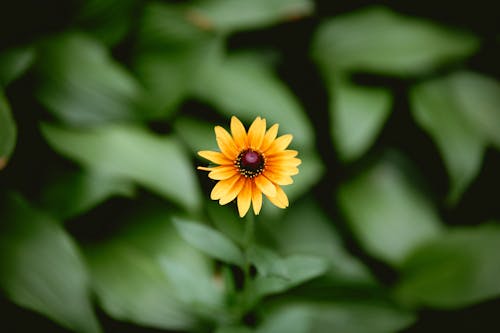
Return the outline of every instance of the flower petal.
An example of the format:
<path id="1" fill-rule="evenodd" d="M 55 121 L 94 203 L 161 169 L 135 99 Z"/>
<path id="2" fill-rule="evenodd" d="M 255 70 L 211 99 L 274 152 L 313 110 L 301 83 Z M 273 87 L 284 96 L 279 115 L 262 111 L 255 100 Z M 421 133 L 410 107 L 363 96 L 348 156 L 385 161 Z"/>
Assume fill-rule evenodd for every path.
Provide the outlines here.
<path id="1" fill-rule="evenodd" d="M 267 159 L 271 160 L 275 159 L 288 158 L 292 158 L 298 155 L 298 151 L 294 150 L 282 150 L 284 151 L 279 151 L 272 154 L 267 153 L 265 154 Z"/>
<path id="2" fill-rule="evenodd" d="M 239 152 L 231 136 L 225 129 L 220 126 L 216 126 L 214 130 L 215 130 L 216 138 L 217 143 L 221 151 L 227 158 L 231 160 L 235 160 Z"/>
<path id="3" fill-rule="evenodd" d="M 246 179 L 245 184 L 243 188 L 238 195 L 237 202 L 238 209 L 239 213 L 239 216 L 242 217 L 247 213 L 250 207 L 252 195 L 252 182 L 250 179 Z"/>
<path id="4" fill-rule="evenodd" d="M 210 196 L 212 200 L 218 200 L 220 199 L 228 193 L 241 176 L 238 174 L 230 178 L 219 181 L 214 187 L 211 192 L 211 196 Z"/>
<path id="5" fill-rule="evenodd" d="M 223 154 L 219 152 L 211 151 L 200 151 L 199 150 L 198 155 L 216 164 L 223 165 L 233 164 L 234 163 Z"/>
<path id="6" fill-rule="evenodd" d="M 219 203 L 220 205 L 224 205 L 234 200 L 240 192 L 245 184 L 246 178 L 240 175 L 237 175 L 238 179 L 226 193 L 220 198 Z"/>
<path id="7" fill-rule="evenodd" d="M 231 121 L 231 125 L 230 125 L 233 138 L 238 150 L 242 150 L 246 148 L 247 148 L 247 136 L 246 131 L 244 126 L 238 118 L 234 116 L 232 116 Z"/>
<path id="8" fill-rule="evenodd" d="M 252 183 L 252 204 L 255 215 L 259 215 L 262 205 L 262 193 L 255 183 L 253 181 Z"/>
<path id="9" fill-rule="evenodd" d="M 216 180 L 222 180 L 230 178 L 235 175 L 239 173 L 238 172 L 234 166 L 230 165 L 231 166 L 220 166 L 212 168 L 211 172 L 208 175 L 209 178 Z"/>
<path id="10" fill-rule="evenodd" d="M 275 124 L 269 128 L 264 137 L 263 141 L 261 145 L 260 150 L 263 151 L 267 150 L 275 139 L 277 135 L 279 126 L 278 124 Z"/>
<path id="11" fill-rule="evenodd" d="M 279 137 L 275 140 L 273 142 L 271 145 L 264 153 L 269 156 L 273 156 L 272 155 L 285 150 L 291 142 L 293 138 L 294 137 L 290 134 L 286 134 Z"/>
<path id="12" fill-rule="evenodd" d="M 276 206 L 280 208 L 284 208 L 288 207 L 289 203 L 287 195 L 285 193 L 280 186 L 276 186 L 276 195 L 273 197 L 271 197 L 267 196 L 270 201 Z"/>
<path id="13" fill-rule="evenodd" d="M 261 191 L 265 194 L 269 196 L 274 196 L 276 193 L 275 186 L 269 179 L 265 177 L 262 174 L 254 178 L 254 181 L 256 185 L 259 189 Z"/>
<path id="14" fill-rule="evenodd" d="M 284 166 L 291 167 L 295 167 L 299 166 L 302 162 L 300 159 L 296 158 L 274 158 L 270 159 L 266 159 L 266 166 L 273 167 L 279 167 Z"/>
<path id="15" fill-rule="evenodd" d="M 266 120 L 259 117 L 257 117 L 251 125 L 248 132 L 248 139 L 250 148 L 255 150 L 259 150 L 261 147 L 264 137 L 266 129 Z"/>
<path id="16" fill-rule="evenodd" d="M 266 170 L 263 174 L 264 176 L 274 183 L 278 185 L 289 185 L 293 183 L 293 179 L 289 176 L 285 174 L 277 173 L 273 172 L 270 170 Z"/>
<path id="17" fill-rule="evenodd" d="M 292 166 L 280 165 L 281 166 L 277 166 L 269 167 L 269 169 L 272 173 L 279 174 L 287 175 L 291 176 L 292 175 L 296 175 L 299 173 L 299 169 L 296 167 Z"/>

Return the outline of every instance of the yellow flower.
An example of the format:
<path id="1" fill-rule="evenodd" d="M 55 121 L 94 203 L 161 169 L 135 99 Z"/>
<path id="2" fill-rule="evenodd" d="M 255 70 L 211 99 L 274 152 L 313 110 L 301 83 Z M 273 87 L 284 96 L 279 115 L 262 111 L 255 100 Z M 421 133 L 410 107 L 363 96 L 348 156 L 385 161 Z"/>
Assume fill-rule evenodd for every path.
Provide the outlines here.
<path id="1" fill-rule="evenodd" d="M 211 167 L 197 167 L 201 170 L 209 171 L 209 178 L 219 181 L 214 187 L 211 193 L 211 200 L 219 200 L 219 204 L 224 205 L 237 198 L 237 205 L 240 217 L 244 217 L 252 203 L 254 212 L 257 216 L 261 210 L 263 193 L 276 206 L 280 208 L 286 208 L 289 203 L 288 198 L 280 186 L 294 183 L 291 176 L 299 173 L 297 166 L 301 164 L 301 160 L 295 157 L 299 152 L 286 149 L 293 138 L 290 134 L 283 135 L 277 138 L 278 124 L 274 124 L 266 132 L 266 120 L 258 117 L 253 122 L 247 132 L 239 119 L 233 116 L 231 120 L 231 135 L 221 126 L 215 126 L 216 140 L 221 152 L 209 151 L 201 151 L 197 154 L 219 166 Z"/>

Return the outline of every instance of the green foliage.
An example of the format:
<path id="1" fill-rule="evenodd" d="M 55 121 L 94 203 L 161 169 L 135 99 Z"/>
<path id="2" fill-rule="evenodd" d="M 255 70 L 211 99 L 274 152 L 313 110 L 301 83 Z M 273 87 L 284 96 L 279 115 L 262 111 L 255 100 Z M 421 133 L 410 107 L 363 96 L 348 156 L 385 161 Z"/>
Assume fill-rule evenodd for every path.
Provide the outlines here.
<path id="1" fill-rule="evenodd" d="M 412 250 L 429 240 L 438 237 L 442 228 L 438 215 L 426 197 L 406 179 L 401 167 L 390 160 L 384 160 L 343 185 L 340 189 L 338 196 L 338 201 L 348 219 L 352 230 L 361 243 L 371 254 L 396 266 L 400 264 Z"/>
<path id="2" fill-rule="evenodd" d="M 495 203 L 500 142 L 500 87 L 496 65 L 497 32 L 477 29 L 467 22 L 456 22 L 460 30 L 447 23 L 415 16 L 414 7 L 396 12 L 395 6 L 361 8 L 350 11 L 333 1 L 334 11 L 323 11 L 326 1 L 298 0 L 190 0 L 186 1 L 90 0 L 76 3 L 67 19 L 38 12 L 36 22 L 11 14 L 23 24 L 23 32 L 12 27 L 12 38 L 0 44 L 0 287 L 6 307 L 22 307 L 68 330 L 82 332 L 153 329 L 180 332 L 219 333 L 400 332 L 419 328 L 422 310 L 438 318 L 442 311 L 480 309 L 496 306 L 500 296 L 500 268 L 496 255 L 500 250 L 499 223 L 500 214 Z M 201 150 L 219 150 L 213 128 L 219 124 L 227 129 L 234 114 L 248 127 L 257 116 L 264 117 L 268 128 L 278 122 L 279 134 L 293 134 L 290 149 L 297 150 L 301 163 L 291 185 L 284 186 L 290 205 L 285 209 L 276 208 L 265 199 L 259 216 L 240 219 L 234 201 L 223 206 L 209 198 L 215 182 L 195 168 L 209 164 L 196 153 Z M 20 318 L 5 318 L 0 330 L 25 320 L 26 311 L 7 311 Z M 452 322 L 445 322 L 451 331 L 463 328 Z M 441 17 L 431 8 L 428 17 Z"/>
<path id="3" fill-rule="evenodd" d="M 80 332 L 101 332 L 99 325 L 91 305 L 88 274 L 84 263 L 76 245 L 69 235 L 53 220 L 29 206 L 24 199 L 17 195 L 7 195 L 1 202 L 0 219 L 2 223 L 0 237 L 0 251 L 1 255 L 0 266 L 0 286 L 3 291 L 13 302 L 41 313 L 56 321 L 62 325 Z"/>
<path id="4" fill-rule="evenodd" d="M 336 72 L 350 70 L 357 70 L 395 75 L 418 75 L 435 69 L 449 62 L 469 56 L 478 48 L 478 40 L 473 36 L 448 29 L 429 22 L 400 15 L 383 8 L 375 7 L 333 19 L 321 26 L 315 39 L 314 56 L 322 67 L 325 76 L 329 77 Z"/>
<path id="5" fill-rule="evenodd" d="M 11 114 L 11 110 L 7 100 L 4 95 L 0 89 L 0 171 L 6 165 L 9 157 L 12 153 L 15 146 L 17 133 L 16 126 Z"/>
<path id="6" fill-rule="evenodd" d="M 498 224 L 492 224 L 474 228 L 458 228 L 447 233 L 440 238 L 423 245 L 411 254 L 404 263 L 402 267 L 402 277 L 396 291 L 399 296 L 409 302 L 428 305 L 443 308 L 453 308 L 462 307 L 486 299 L 497 297 L 500 293 L 500 288 L 497 277 L 500 271 L 500 265 L 496 256 L 500 246 L 500 228 Z"/>

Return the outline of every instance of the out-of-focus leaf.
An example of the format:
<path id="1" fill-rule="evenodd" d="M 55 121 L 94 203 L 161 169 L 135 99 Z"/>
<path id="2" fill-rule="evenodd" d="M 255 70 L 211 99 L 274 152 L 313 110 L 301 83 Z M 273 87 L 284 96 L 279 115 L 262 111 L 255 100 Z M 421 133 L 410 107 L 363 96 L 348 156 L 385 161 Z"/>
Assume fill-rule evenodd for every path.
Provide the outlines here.
<path id="1" fill-rule="evenodd" d="M 76 19 L 78 25 L 106 44 L 111 46 L 115 45 L 123 39 L 133 23 L 134 13 L 138 8 L 136 0 L 88 0 L 83 2 Z"/>
<path id="2" fill-rule="evenodd" d="M 200 195 L 193 168 L 190 162 L 178 143 L 174 138 L 158 136 L 138 127 L 118 125 L 108 125 L 93 129 L 85 130 L 75 130 L 46 124 L 42 126 L 42 133 L 54 150 L 88 168 L 120 178 L 132 180 L 149 189 L 189 209 L 198 209 L 200 202 Z"/>
<path id="3" fill-rule="evenodd" d="M 255 331 L 245 326 L 222 326 L 224 327 L 220 327 L 214 332 L 217 333 L 252 333 Z"/>
<path id="4" fill-rule="evenodd" d="M 293 255 L 282 259 L 281 265 L 287 273 L 287 277 L 273 275 L 257 277 L 255 281 L 255 289 L 257 294 L 261 296 L 283 292 L 288 289 L 294 287 L 319 276 L 325 273 L 328 267 L 327 261 L 322 257 L 302 255 Z"/>
<path id="5" fill-rule="evenodd" d="M 361 156 L 373 143 L 390 113 L 391 101 L 391 96 L 389 91 L 381 88 L 373 88 L 356 86 L 341 79 L 335 81 L 330 87 L 330 109 L 332 132 L 333 140 L 340 156 L 344 160 L 349 162 Z"/>
<path id="6" fill-rule="evenodd" d="M 34 48 L 30 47 L 19 47 L 21 48 L 10 49 L 0 52 L 0 88 L 5 87 L 12 81 L 16 79 L 20 76 L 33 64 L 35 57 L 35 52 Z"/>
<path id="7" fill-rule="evenodd" d="M 190 12 L 188 17 L 193 23 L 202 28 L 220 30 L 225 32 L 239 30 L 245 30 L 262 27 L 276 23 L 282 20 L 293 20 L 311 14 L 314 10 L 314 5 L 313 1 L 307 0 L 255 0 L 251 1 L 231 0 L 204 0 L 195 4 Z"/>
<path id="8" fill-rule="evenodd" d="M 202 150 L 207 150 L 218 151 L 219 149 L 216 142 L 214 131 L 214 125 L 206 121 L 202 121 L 194 118 L 180 115 L 175 120 L 173 124 L 174 129 L 177 135 L 184 141 L 194 154 Z"/>
<path id="9" fill-rule="evenodd" d="M 277 276 L 286 279 L 288 278 L 288 272 L 287 267 L 280 256 L 276 253 L 270 249 L 262 246 L 256 245 L 252 245 L 248 250 L 247 256 L 249 261 L 254 264 L 260 276 Z"/>
<path id="10" fill-rule="evenodd" d="M 20 197 L 11 195 L 1 204 L 0 215 L 1 226 L 0 239 L 0 286 L 8 297 L 15 303 L 19 305 L 41 313 L 68 328 L 78 332 L 101 332 L 96 316 L 93 312 L 88 288 L 89 284 L 86 268 L 75 244 L 63 229 L 57 223 L 41 213 L 33 209 Z"/>
<path id="11" fill-rule="evenodd" d="M 142 17 L 142 22 L 138 34 L 138 44 L 133 59 L 133 67 L 139 79 L 147 89 L 151 103 L 154 103 L 158 113 L 154 116 L 161 117 L 171 114 L 177 107 L 190 93 L 199 76 L 203 74 L 203 66 L 214 60 L 221 46 L 219 39 L 214 35 L 204 31 L 189 22 L 186 6 L 156 3 L 151 3 L 145 7 Z"/>
<path id="12" fill-rule="evenodd" d="M 229 239 L 221 233 L 205 225 L 198 223 L 187 221 L 176 217 L 174 223 L 178 231 L 183 239 L 196 248 L 210 256 L 225 262 L 243 266 L 245 261 L 244 257 L 240 249 Z"/>
<path id="13" fill-rule="evenodd" d="M 2 90 L 0 90 L 0 171 L 6 166 L 8 159 L 12 153 L 14 149 L 16 141 L 17 133 L 16 125 L 13 118 L 11 114 L 11 110 L 6 98 L 4 95 Z"/>
<path id="14" fill-rule="evenodd" d="M 144 119 L 148 113 L 146 108 L 142 89 L 133 76 L 111 58 L 104 46 L 84 34 L 66 34 L 46 41 L 41 45 L 36 67 L 38 78 L 38 84 L 36 88 L 36 95 L 43 105 L 57 117 L 66 123 L 77 126 L 85 126 L 117 121 Z"/>
<path id="15" fill-rule="evenodd" d="M 495 83 L 474 74 L 464 73 L 459 73 L 451 76 L 423 83 L 414 87 L 411 93 L 412 111 L 415 119 L 433 138 L 440 151 L 448 171 L 451 182 L 449 197 L 450 202 L 456 202 L 470 183 L 476 176 L 480 169 L 489 134 L 498 135 L 494 130 L 500 131 L 500 96 L 500 90 L 497 85 L 495 92 Z"/>
<path id="16" fill-rule="evenodd" d="M 402 277 L 396 292 L 402 299 L 410 303 L 419 304 L 441 308 L 458 308 L 496 297 L 500 294 L 500 282 L 498 278 L 500 274 L 500 263 L 497 255 L 500 251 L 500 226 L 495 224 L 478 227 L 457 228 L 437 239 L 422 245 L 413 252 L 402 265 Z"/>
<path id="17" fill-rule="evenodd" d="M 481 133 L 486 139 L 500 149 L 500 83 L 492 78 L 477 73 L 469 72 L 460 72 L 454 74 L 448 78 L 451 92 L 456 100 L 460 111 L 475 128 L 477 132 Z"/>
<path id="18" fill-rule="evenodd" d="M 288 209 L 282 218 L 274 221 L 270 221 L 265 224 L 269 234 L 276 243 L 280 251 L 286 255 L 301 254 L 308 255 L 321 256 L 329 260 L 331 267 L 331 274 L 333 274 L 338 278 L 342 278 L 352 281 L 370 282 L 372 279 L 368 271 L 362 264 L 362 263 L 348 253 L 343 247 L 341 239 L 334 228 L 332 223 L 323 212 L 319 206 L 310 197 L 297 202 Z"/>
<path id="19" fill-rule="evenodd" d="M 217 229 L 227 236 L 240 245 L 245 245 L 245 225 L 246 221 L 240 218 L 236 212 L 236 208 L 229 205 L 223 206 L 219 205 L 217 201 L 212 201 L 206 205 L 208 205 L 208 215 L 214 224 Z"/>
<path id="20" fill-rule="evenodd" d="M 235 115 L 248 125 L 258 116 L 265 117 L 269 125 L 280 123 L 280 133 L 290 133 L 295 137 L 292 145 L 301 148 L 311 148 L 314 140 L 313 130 L 304 112 L 293 95 L 273 73 L 265 63 L 257 57 L 252 57 L 248 55 L 235 55 L 221 61 L 219 65 L 210 67 L 202 79 L 198 83 L 196 89 L 197 95 L 204 100 L 216 106 L 218 111 L 229 117 Z"/>
<path id="21" fill-rule="evenodd" d="M 42 206 L 52 213 L 53 216 L 61 220 L 73 217 L 86 211 L 110 197 L 116 195 L 131 197 L 134 191 L 134 185 L 128 180 L 122 179 L 96 172 L 79 170 L 63 174 L 58 174 L 57 178 L 51 183 L 44 187 L 41 196 L 41 202 Z"/>
<path id="22" fill-rule="evenodd" d="M 91 268 L 93 286 L 103 309 L 110 315 L 115 318 L 153 327 L 168 329 L 190 329 L 195 323 L 195 319 L 176 297 L 173 289 L 160 265 L 149 257 L 131 247 L 120 244 L 109 244 L 109 245 L 86 249 L 87 259 Z"/>
<path id="23" fill-rule="evenodd" d="M 202 318 L 209 318 L 215 321 L 219 320 L 224 304 L 224 289 L 214 278 L 213 265 L 212 261 L 181 238 L 172 223 L 171 207 L 163 205 L 144 202 L 138 206 L 139 208 L 129 213 L 124 221 L 120 221 L 125 227 L 108 242 L 95 248 L 91 248 L 89 254 L 92 267 L 97 269 L 96 275 L 97 293 L 106 310 L 110 315 L 119 319 L 161 328 L 189 327 L 194 330 L 191 326 Z M 118 284 L 113 281 L 120 278 Z"/>
<path id="24" fill-rule="evenodd" d="M 346 216 L 352 230 L 364 248 L 372 255 L 393 265 L 399 266 L 406 256 L 415 248 L 427 241 L 440 235 L 441 225 L 438 215 L 427 198 L 412 185 L 395 163 L 385 159 L 346 183 L 341 187 L 338 193 L 338 203 Z"/>
<path id="25" fill-rule="evenodd" d="M 451 61 L 455 61 L 471 55 L 478 47 L 479 41 L 472 35 L 444 28 L 424 20 L 402 16 L 383 8 L 376 7 L 349 14 L 336 18 L 324 23 L 319 29 L 316 36 L 313 48 L 314 57 L 328 79 L 336 72 L 346 70 L 358 70 L 402 76 L 423 74 Z"/>
<path id="26" fill-rule="evenodd" d="M 268 312 L 266 318 L 257 331 L 259 333 L 278 333 L 283 332 L 298 333 L 321 332 L 336 332 L 363 333 L 368 332 L 379 333 L 396 332 L 410 325 L 415 320 L 415 316 L 410 312 L 395 307 L 387 304 L 379 304 L 372 301 L 362 301 L 354 303 L 340 302 L 321 303 L 303 302 L 289 302 L 281 306 L 276 307 Z"/>

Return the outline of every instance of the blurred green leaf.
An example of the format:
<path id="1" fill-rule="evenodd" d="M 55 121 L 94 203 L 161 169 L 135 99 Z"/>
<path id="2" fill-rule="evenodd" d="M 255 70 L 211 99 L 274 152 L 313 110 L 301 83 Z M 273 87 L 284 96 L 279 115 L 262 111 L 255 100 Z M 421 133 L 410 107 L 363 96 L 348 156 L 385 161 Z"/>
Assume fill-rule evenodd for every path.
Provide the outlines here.
<path id="1" fill-rule="evenodd" d="M 108 45 L 114 46 L 124 38 L 134 22 L 134 14 L 139 9 L 137 0 L 88 0 L 83 2 L 76 18 L 77 24 L 96 38 Z"/>
<path id="2" fill-rule="evenodd" d="M 254 264 L 260 276 L 275 276 L 280 277 L 286 279 L 288 278 L 288 272 L 287 267 L 280 256 L 276 253 L 270 249 L 265 247 L 254 244 L 248 250 L 247 256 L 249 261 Z"/>
<path id="3" fill-rule="evenodd" d="M 114 318 L 152 327 L 171 329 L 190 329 L 195 323 L 195 319 L 176 297 L 173 289 L 160 265 L 151 258 L 129 246 L 122 244 L 112 244 L 90 248 L 85 251 L 92 273 L 93 286 L 103 309 Z"/>
<path id="4" fill-rule="evenodd" d="M 242 246 L 245 244 L 245 226 L 246 220 L 240 218 L 236 212 L 235 208 L 230 205 L 221 206 L 217 201 L 211 201 L 205 205 L 207 205 L 208 215 L 213 223 L 217 229 L 230 238 L 238 244 Z"/>
<path id="5" fill-rule="evenodd" d="M 173 112 L 182 101 L 190 94 L 198 76 L 202 75 L 205 64 L 214 61 L 221 46 L 219 39 L 215 35 L 205 32 L 188 21 L 186 6 L 180 5 L 152 3 L 145 6 L 138 35 L 138 40 L 133 59 L 133 67 L 139 79 L 147 89 L 150 101 L 154 104 L 158 112 L 155 116 L 165 116 Z"/>
<path id="6" fill-rule="evenodd" d="M 336 332 L 362 333 L 369 332 L 377 333 L 398 332 L 402 329 L 410 325 L 415 320 L 415 316 L 410 312 L 395 307 L 387 304 L 381 304 L 371 301 L 359 301 L 355 303 L 339 302 L 320 303 L 304 302 L 288 302 L 269 311 L 264 321 L 258 329 L 257 333 L 278 333 L 282 332 L 299 333 L 306 333 L 315 332 L 319 333 Z"/>
<path id="7" fill-rule="evenodd" d="M 282 218 L 274 221 L 266 221 L 264 227 L 268 229 L 269 234 L 275 242 L 280 252 L 286 255 L 301 254 L 308 255 L 321 256 L 328 260 L 331 266 L 331 274 L 333 274 L 338 278 L 343 278 L 351 281 L 358 281 L 367 282 L 372 280 L 369 272 L 358 259 L 349 254 L 343 246 L 342 241 L 333 224 L 314 200 L 308 197 L 297 202 L 286 210 L 286 212 Z"/>
<path id="8" fill-rule="evenodd" d="M 45 41 L 39 48 L 39 56 L 35 65 L 38 76 L 38 84 L 36 88 L 36 95 L 43 105 L 57 117 L 66 123 L 77 126 L 85 126 L 99 124 L 107 122 L 142 119 L 146 117 L 148 113 L 142 89 L 133 76 L 112 59 L 103 45 L 83 34 L 72 33 L 59 36 Z"/>
<path id="9" fill-rule="evenodd" d="M 55 217 L 61 220 L 67 219 L 83 213 L 109 198 L 116 195 L 131 197 L 134 192 L 134 185 L 128 180 L 93 171 L 86 171 L 78 170 L 62 174 L 58 173 L 57 177 L 50 183 L 43 187 L 41 197 L 41 205 Z"/>
<path id="10" fill-rule="evenodd" d="M 216 279 L 212 261 L 181 238 L 172 223 L 172 208 L 163 204 L 146 201 L 138 204 L 136 209 L 128 213 L 126 218 L 118 222 L 124 225 L 120 232 L 114 234 L 112 240 L 90 251 L 97 262 L 104 267 L 110 264 L 109 271 L 102 271 L 102 289 L 98 289 L 98 294 L 104 303 L 116 303 L 119 311 L 113 312 L 115 305 L 111 304 L 107 311 L 118 318 L 151 326 L 167 328 L 180 325 L 191 325 L 206 318 L 217 321 L 224 317 L 224 288 Z M 112 279 L 118 279 L 120 274 L 131 277 L 120 282 L 120 288 L 107 289 L 107 283 L 114 284 Z M 142 275 L 140 266 L 149 267 L 148 274 Z M 137 303 L 147 304 L 143 310 Z M 127 265 L 128 260 L 138 262 Z M 132 292 L 127 289 L 140 289 Z M 164 318 L 165 311 L 168 316 Z M 115 269 L 115 265 L 121 266 Z M 156 289 L 160 283 L 160 289 Z"/>
<path id="11" fill-rule="evenodd" d="M 176 217 L 174 224 L 183 239 L 194 247 L 210 256 L 225 262 L 243 266 L 245 261 L 243 254 L 241 251 L 231 240 L 221 233 L 205 225 L 198 223 L 187 221 Z"/>
<path id="12" fill-rule="evenodd" d="M 7 165 L 8 159 L 12 153 L 14 149 L 16 142 L 17 132 L 16 125 L 12 116 L 10 106 L 1 89 L 0 92 L 0 171 Z"/>
<path id="13" fill-rule="evenodd" d="M 257 294 L 261 296 L 279 293 L 322 275 L 327 271 L 328 265 L 327 261 L 322 257 L 303 255 L 293 255 L 283 259 L 281 264 L 274 263 L 275 267 L 282 267 L 287 273 L 286 277 L 274 275 L 264 276 L 260 276 L 255 279 L 255 289 Z"/>
<path id="14" fill-rule="evenodd" d="M 171 137 L 154 135 L 142 128 L 122 125 L 108 125 L 93 129 L 85 130 L 76 130 L 45 124 L 42 128 L 43 135 L 54 150 L 88 168 L 120 178 L 132 180 L 149 189 L 187 208 L 195 210 L 199 208 L 200 202 L 200 194 L 193 167 L 177 141 Z"/>
<path id="15" fill-rule="evenodd" d="M 261 59 L 244 54 L 245 55 L 234 55 L 222 60 L 220 64 L 207 69 L 206 75 L 198 84 L 196 90 L 198 97 L 214 105 L 218 110 L 228 117 L 235 115 L 248 125 L 258 116 L 266 118 L 269 124 L 280 123 L 280 133 L 291 133 L 295 137 L 292 145 L 301 148 L 311 148 L 314 140 L 314 133 L 307 117 L 294 96 L 275 75 Z"/>
<path id="16" fill-rule="evenodd" d="M 337 72 L 345 70 L 357 70 L 401 76 L 424 74 L 445 64 L 465 58 L 475 52 L 479 45 L 478 39 L 469 34 L 445 28 L 421 19 L 406 17 L 383 8 L 375 7 L 352 13 L 333 19 L 322 24 L 317 32 L 313 46 L 313 56 L 321 67 L 326 78 L 329 78 Z"/>
<path id="17" fill-rule="evenodd" d="M 358 158 L 372 145 L 383 126 L 390 113 L 391 109 L 392 98 L 390 93 L 387 89 L 365 87 L 357 86 L 348 82 L 344 79 L 337 79 L 329 88 L 331 124 L 333 140 L 341 159 L 348 162 Z"/>
<path id="18" fill-rule="evenodd" d="M 68 235 L 55 221 L 30 207 L 25 201 L 18 196 L 10 195 L 1 203 L 0 216 L 1 225 L 0 242 L 0 286 L 8 297 L 16 304 L 37 311 L 64 326 L 78 332 L 101 332 L 96 316 L 93 311 L 88 290 L 89 284 L 86 268 L 78 250 L 72 239 Z"/>
<path id="19" fill-rule="evenodd" d="M 207 150 L 218 151 L 219 149 L 216 142 L 214 131 L 214 125 L 209 123 L 206 121 L 199 120 L 195 118 L 179 115 L 175 120 L 173 124 L 174 129 L 177 135 L 184 141 L 194 154 L 202 150 Z"/>
<path id="20" fill-rule="evenodd" d="M 493 99 L 497 99 L 496 109 L 500 110 L 500 99 L 494 95 L 493 84 L 484 79 L 489 89 L 482 90 L 484 82 L 481 78 L 472 74 L 458 73 L 450 76 L 422 83 L 413 88 L 411 95 L 411 102 L 413 115 L 418 124 L 431 135 L 440 151 L 448 171 L 451 183 L 448 199 L 453 203 L 458 200 L 467 187 L 479 172 L 487 142 L 488 128 L 492 134 L 495 126 L 500 132 L 500 111 L 495 110 Z M 492 116 L 497 113 L 497 125 L 494 119 L 485 119 L 479 120 L 482 111 L 475 110 L 483 110 L 486 117 Z M 490 121 L 491 125 L 478 125 L 482 120 Z"/>
<path id="21" fill-rule="evenodd" d="M 267 26 L 283 20 L 293 20 L 311 14 L 314 10 L 314 2 L 309 0 L 255 0 L 251 1 L 231 0 L 206 0 L 195 3 L 188 16 L 193 23 L 203 28 L 220 30 L 225 32 L 239 30 L 247 30 Z"/>
<path id="22" fill-rule="evenodd" d="M 4 51 L 0 52 L 0 88 L 5 88 L 8 84 L 16 79 L 24 73 L 33 63 L 35 59 L 35 49 L 32 47 L 17 47 L 19 48 L 8 49 Z"/>
<path id="23" fill-rule="evenodd" d="M 251 329 L 245 326 L 223 326 L 225 327 L 220 327 L 214 332 L 217 333 L 251 333 L 255 332 Z"/>
<path id="24" fill-rule="evenodd" d="M 458 109 L 475 128 L 477 132 L 481 133 L 488 141 L 500 149 L 500 83 L 494 79 L 477 73 L 469 72 L 458 72 L 448 78 L 451 92 L 456 100 Z"/>
<path id="25" fill-rule="evenodd" d="M 397 165 L 386 158 L 343 185 L 338 192 L 338 202 L 350 225 L 351 229 L 362 245 L 370 254 L 395 266 L 399 266 L 408 254 L 415 248 L 423 243 L 440 235 L 442 227 L 437 213 L 427 198 L 414 187 Z"/>
<path id="26" fill-rule="evenodd" d="M 458 308 L 496 297 L 500 295 L 500 263 L 497 256 L 500 251 L 500 227 L 497 223 L 478 227 L 455 228 L 439 238 L 424 244 L 416 249 L 405 261 L 402 266 L 402 277 L 396 289 L 396 293 L 401 299 L 413 304 L 424 305 L 441 308 Z"/>

